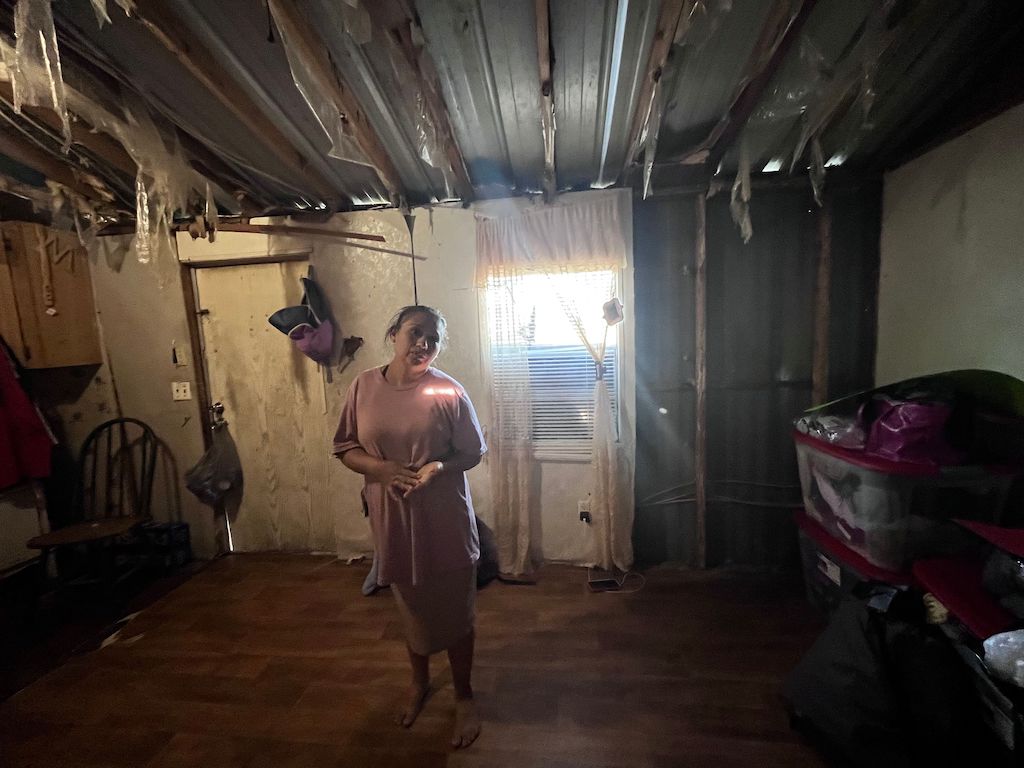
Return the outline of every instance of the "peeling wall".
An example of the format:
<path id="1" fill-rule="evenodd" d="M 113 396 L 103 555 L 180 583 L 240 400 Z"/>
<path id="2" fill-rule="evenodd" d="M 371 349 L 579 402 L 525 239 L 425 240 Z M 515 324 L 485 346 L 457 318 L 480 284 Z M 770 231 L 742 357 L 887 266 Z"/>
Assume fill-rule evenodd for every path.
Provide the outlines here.
<path id="1" fill-rule="evenodd" d="M 876 379 L 879 384 L 942 370 L 974 367 L 994 369 L 1024 379 L 1024 143 L 1024 106 L 1018 106 L 902 167 L 886 175 L 882 226 Z"/>
<path id="2" fill-rule="evenodd" d="M 189 523 L 194 555 L 207 559 L 217 553 L 216 528 L 211 509 L 199 503 L 184 487 L 182 475 L 202 454 L 203 445 L 197 400 L 172 402 L 171 389 L 173 381 L 188 381 L 195 393 L 196 383 L 177 261 L 171 253 L 162 252 L 148 264 L 140 263 L 131 248 L 131 237 L 101 239 L 91 254 L 91 271 L 105 362 L 101 365 L 35 372 L 33 381 L 39 394 L 59 420 L 58 429 L 76 456 L 87 434 L 103 421 L 120 415 L 138 418 L 150 425 L 160 442 L 152 499 L 153 517 L 158 520 L 182 520 Z M 172 345 L 177 350 L 178 366 L 172 362 Z"/>

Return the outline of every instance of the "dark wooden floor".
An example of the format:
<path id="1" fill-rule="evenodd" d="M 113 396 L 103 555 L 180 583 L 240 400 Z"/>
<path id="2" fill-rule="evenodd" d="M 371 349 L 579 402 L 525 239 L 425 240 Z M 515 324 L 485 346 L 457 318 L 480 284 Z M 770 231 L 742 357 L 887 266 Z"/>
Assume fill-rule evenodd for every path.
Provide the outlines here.
<path id="1" fill-rule="evenodd" d="M 589 766 L 814 766 L 824 763 L 789 730 L 779 696 L 780 681 L 812 641 L 821 625 L 794 584 L 747 574 L 649 570 L 645 588 L 634 593 L 588 593 L 583 569 L 545 567 L 536 586 L 490 585 L 479 594 L 476 689 L 485 728 L 477 744 L 456 754 L 448 748 L 454 701 L 446 663 L 436 656 L 432 672 L 440 689 L 410 731 L 395 727 L 390 719 L 407 683 L 405 652 L 389 593 L 366 598 L 358 593 L 367 566 L 347 566 L 329 557 L 235 556 L 218 561 L 135 618 L 108 647 L 76 657 L 0 705 L 0 765 L 111 768 L 351 766 Z"/>

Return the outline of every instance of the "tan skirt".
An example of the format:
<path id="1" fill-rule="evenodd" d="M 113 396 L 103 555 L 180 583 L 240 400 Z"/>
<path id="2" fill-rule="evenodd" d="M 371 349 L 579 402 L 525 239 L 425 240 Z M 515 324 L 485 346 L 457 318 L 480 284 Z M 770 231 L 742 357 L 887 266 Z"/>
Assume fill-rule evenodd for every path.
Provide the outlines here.
<path id="1" fill-rule="evenodd" d="M 419 585 L 392 583 L 391 587 L 402 622 L 408 645 L 413 652 L 422 655 L 429 655 L 449 648 L 465 637 L 473 628 L 475 618 L 476 568 L 472 566 L 432 576 L 428 582 Z"/>

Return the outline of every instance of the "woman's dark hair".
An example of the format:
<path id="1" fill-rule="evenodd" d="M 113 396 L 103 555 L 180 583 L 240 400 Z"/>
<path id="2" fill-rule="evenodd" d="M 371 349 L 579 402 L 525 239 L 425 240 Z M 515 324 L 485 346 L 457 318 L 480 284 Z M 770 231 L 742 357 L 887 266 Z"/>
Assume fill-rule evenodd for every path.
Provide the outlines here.
<path id="1" fill-rule="evenodd" d="M 399 330 L 406 319 L 413 314 L 422 313 L 429 315 L 434 319 L 440 339 L 438 345 L 439 350 L 443 349 L 447 338 L 446 329 L 447 322 L 438 309 L 424 305 L 410 305 L 402 308 L 391 319 L 384 336 L 385 341 L 391 340 Z"/>

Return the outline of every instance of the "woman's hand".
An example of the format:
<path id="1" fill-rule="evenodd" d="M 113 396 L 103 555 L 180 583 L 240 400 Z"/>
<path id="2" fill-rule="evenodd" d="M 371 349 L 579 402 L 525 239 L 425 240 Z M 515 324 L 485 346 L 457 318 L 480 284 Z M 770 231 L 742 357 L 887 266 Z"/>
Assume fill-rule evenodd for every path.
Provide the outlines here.
<path id="1" fill-rule="evenodd" d="M 437 461 L 431 461 L 424 465 L 416 472 L 417 482 L 414 486 L 405 492 L 404 495 L 408 496 L 410 492 L 423 487 L 430 483 L 444 468 L 443 462 Z"/>
<path id="2" fill-rule="evenodd" d="M 394 461 L 381 461 L 371 473 L 367 473 L 372 481 L 384 485 L 395 493 L 405 495 L 420 483 L 419 473 Z"/>

